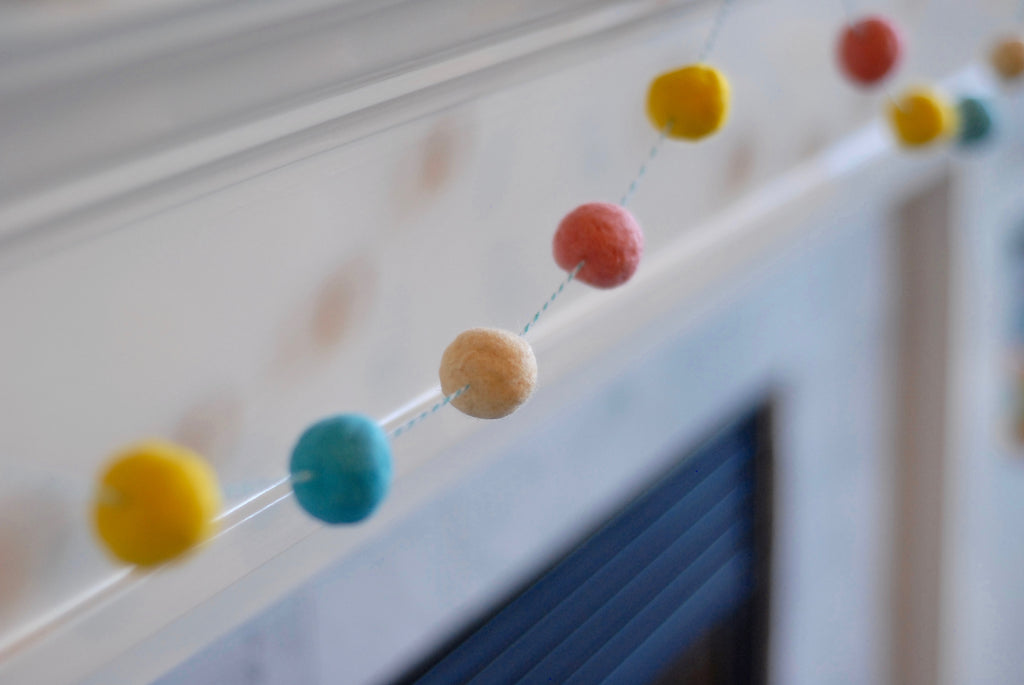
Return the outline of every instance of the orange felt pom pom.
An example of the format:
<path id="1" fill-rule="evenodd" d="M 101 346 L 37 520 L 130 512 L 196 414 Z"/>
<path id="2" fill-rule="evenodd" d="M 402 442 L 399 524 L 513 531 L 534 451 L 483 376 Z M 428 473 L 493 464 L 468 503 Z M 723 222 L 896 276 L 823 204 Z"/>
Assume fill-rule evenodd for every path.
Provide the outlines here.
<path id="1" fill-rule="evenodd" d="M 901 58 L 902 52 L 902 39 L 896 27 L 887 19 L 877 16 L 872 16 L 847 26 L 841 33 L 837 48 L 837 55 L 840 66 L 845 75 L 857 84 L 868 86 L 876 84 L 890 74 Z"/>

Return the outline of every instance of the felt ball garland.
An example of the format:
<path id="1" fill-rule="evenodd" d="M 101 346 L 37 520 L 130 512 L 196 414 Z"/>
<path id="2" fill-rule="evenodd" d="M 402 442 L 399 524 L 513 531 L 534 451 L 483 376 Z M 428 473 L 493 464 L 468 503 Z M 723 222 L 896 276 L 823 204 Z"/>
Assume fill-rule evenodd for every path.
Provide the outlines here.
<path id="1" fill-rule="evenodd" d="M 603 290 L 626 284 L 638 269 L 645 242 L 640 224 L 625 207 L 665 138 L 697 141 L 720 131 L 728 117 L 731 96 L 728 81 L 719 70 L 703 62 L 716 40 L 730 0 L 723 1 L 698 63 L 668 71 L 651 81 L 646 103 L 647 116 L 660 135 L 620 203 L 590 202 L 573 209 L 561 221 L 553 234 L 553 258 L 568 275 L 519 334 L 494 328 L 472 328 L 458 335 L 442 354 L 438 373 L 443 399 L 388 434 L 370 417 L 351 413 L 330 416 L 309 426 L 298 439 L 290 456 L 289 479 L 296 501 L 308 514 L 328 524 L 352 524 L 366 519 L 378 508 L 388 492 L 393 474 L 390 441 L 449 404 L 472 418 L 495 419 L 508 416 L 528 400 L 537 385 L 538 366 L 532 349 L 525 336 L 569 283 L 576 279 Z M 127 563 L 150 565 L 173 559 L 199 544 L 215 527 L 220 498 L 212 470 L 196 455 L 170 443 L 148 443 L 120 458 L 102 479 L 97 500 L 97 532 L 115 557 Z"/>
<path id="2" fill-rule="evenodd" d="M 664 140 L 700 141 L 718 132 L 728 121 L 732 93 L 726 76 L 706 60 L 718 35 L 731 0 L 723 0 L 697 62 L 671 69 L 651 80 L 644 105 L 647 117 L 659 137 L 619 203 L 588 202 L 568 212 L 554 231 L 552 249 L 554 261 L 567 276 L 518 334 L 496 328 L 471 328 L 459 334 L 441 354 L 439 372 L 442 400 L 388 433 L 377 421 L 357 413 L 338 414 L 316 421 L 301 433 L 291 453 L 288 479 L 298 505 L 310 515 L 327 524 L 354 524 L 371 516 L 386 498 L 394 473 L 390 442 L 449 404 L 473 418 L 496 419 L 511 415 L 530 398 L 537 385 L 538 365 L 526 335 L 573 279 L 602 290 L 623 285 L 635 275 L 643 255 L 644 237 L 640 225 L 626 206 Z M 97 485 L 93 514 L 96 533 L 114 559 L 139 566 L 152 566 L 178 558 L 198 546 L 217 529 L 221 497 L 214 471 L 202 458 L 182 446 L 153 439 L 120 452 L 105 469 Z M 994 119 L 990 102 L 969 95 L 953 101 L 935 88 L 921 86 L 890 100 L 885 114 L 897 143 L 911 149 L 954 138 L 965 147 L 989 138 Z M 840 71 L 857 87 L 876 87 L 891 77 L 903 58 L 904 38 L 896 25 L 883 16 L 870 16 L 855 21 L 851 16 L 837 38 L 836 55 Z M 998 76 L 1009 82 L 1024 76 L 1024 41 L 1012 36 L 996 42 L 989 57 Z"/>
<path id="3" fill-rule="evenodd" d="M 908 89 L 897 97 L 887 96 L 885 115 L 895 142 L 905 149 L 923 148 L 952 139 L 962 147 L 975 146 L 989 137 L 993 129 L 992 105 L 977 97 L 963 96 L 954 100 L 934 86 L 920 85 Z M 855 86 L 875 87 L 889 77 L 902 59 L 905 41 L 898 27 L 889 19 L 877 15 L 855 20 L 850 14 L 837 42 L 836 53 L 840 70 Z M 1009 81 L 1017 79 L 1024 73 L 1024 41 L 1016 37 L 1008 37 L 996 42 L 990 54 L 990 62 L 1002 79 Z"/>

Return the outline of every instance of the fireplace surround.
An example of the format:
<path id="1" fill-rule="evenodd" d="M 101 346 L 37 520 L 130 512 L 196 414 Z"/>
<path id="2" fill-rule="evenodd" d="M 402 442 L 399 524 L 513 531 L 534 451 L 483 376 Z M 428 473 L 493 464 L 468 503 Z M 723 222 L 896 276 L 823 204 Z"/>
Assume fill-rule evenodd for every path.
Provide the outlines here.
<path id="1" fill-rule="evenodd" d="M 632 685 L 687 682 L 691 685 L 757 685 L 766 683 L 771 555 L 771 444 L 769 404 L 744 412 L 695 448 L 681 448 L 674 467 L 658 477 L 602 526 L 520 591 L 397 682 L 403 685 L 444 685 L 452 683 L 620 683 Z"/>

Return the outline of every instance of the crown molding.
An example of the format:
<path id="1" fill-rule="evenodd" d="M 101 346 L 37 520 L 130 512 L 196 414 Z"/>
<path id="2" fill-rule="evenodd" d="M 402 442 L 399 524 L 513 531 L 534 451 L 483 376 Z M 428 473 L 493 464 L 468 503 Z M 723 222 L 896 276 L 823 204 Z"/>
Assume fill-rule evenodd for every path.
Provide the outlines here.
<path id="1" fill-rule="evenodd" d="M 291 4 L 287 18 L 265 2 L 195 3 L 162 22 L 148 19 L 21 45 L 12 59 L 0 63 L 0 147 L 11 162 L 0 167 L 0 262 L 17 261 L 66 240 L 59 234 L 103 231 L 278 166 L 419 117 L 534 74 L 577 62 L 645 30 L 664 30 L 664 22 L 701 4 L 701 0 L 502 0 L 483 4 L 474 0 L 308 1 Z"/>

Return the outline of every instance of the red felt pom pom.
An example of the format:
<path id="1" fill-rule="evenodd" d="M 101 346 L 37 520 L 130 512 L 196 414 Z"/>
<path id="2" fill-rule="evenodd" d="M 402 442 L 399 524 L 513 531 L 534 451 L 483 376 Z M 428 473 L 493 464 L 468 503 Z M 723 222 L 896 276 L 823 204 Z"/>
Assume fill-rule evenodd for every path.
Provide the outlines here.
<path id="1" fill-rule="evenodd" d="M 611 288 L 626 282 L 636 272 L 643 250 L 643 232 L 633 216 L 622 206 L 608 203 L 589 203 L 577 207 L 562 220 L 555 234 L 553 248 L 556 263 L 563 269 L 571 271 L 583 262 L 583 266 L 577 275 L 577 279 L 598 288 Z"/>
<path id="2" fill-rule="evenodd" d="M 899 32 L 893 24 L 886 19 L 878 16 L 872 16 L 847 26 L 841 34 L 838 46 L 838 59 L 843 72 L 853 81 L 862 85 L 873 85 L 888 75 L 898 62 L 902 54 L 902 39 Z"/>

